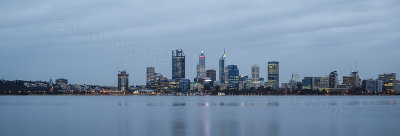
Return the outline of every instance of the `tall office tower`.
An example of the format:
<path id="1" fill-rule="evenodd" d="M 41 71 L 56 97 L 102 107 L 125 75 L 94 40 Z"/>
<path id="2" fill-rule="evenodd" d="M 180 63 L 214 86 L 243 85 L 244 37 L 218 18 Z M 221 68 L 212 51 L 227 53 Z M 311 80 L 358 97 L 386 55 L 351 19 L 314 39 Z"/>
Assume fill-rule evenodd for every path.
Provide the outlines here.
<path id="1" fill-rule="evenodd" d="M 148 82 L 152 79 L 150 78 L 155 75 L 155 68 L 153 67 L 147 67 L 147 73 L 146 78 L 146 82 Z"/>
<path id="2" fill-rule="evenodd" d="M 225 63 L 226 55 L 225 50 L 224 48 L 224 53 L 220 59 L 219 60 L 219 79 L 220 83 L 223 83 L 221 84 L 225 83 L 225 77 L 226 79 L 225 72 Z"/>
<path id="3" fill-rule="evenodd" d="M 207 77 L 208 77 L 212 80 L 210 81 L 214 81 L 212 82 L 216 81 L 216 70 L 210 69 L 209 71 L 208 69 L 206 73 Z"/>
<path id="4" fill-rule="evenodd" d="M 224 76 L 225 76 L 224 81 L 225 81 L 224 84 L 228 84 L 229 80 L 228 82 L 228 68 L 226 67 L 225 66 L 225 70 L 224 73 L 225 71 Z"/>
<path id="5" fill-rule="evenodd" d="M 279 62 L 275 61 L 270 61 L 272 62 L 268 62 L 268 87 L 273 87 L 271 88 L 275 89 L 279 88 Z"/>
<path id="6" fill-rule="evenodd" d="M 118 90 L 121 91 L 128 91 L 129 82 L 128 79 L 129 74 L 126 73 L 126 71 L 120 71 L 120 73 L 118 75 Z"/>
<path id="7" fill-rule="evenodd" d="M 361 83 L 361 80 L 359 76 L 358 75 L 358 71 L 353 71 L 351 74 L 352 79 L 351 80 L 351 87 L 354 88 L 360 88 L 361 86 L 360 81 Z"/>
<path id="8" fill-rule="evenodd" d="M 239 89 L 240 78 L 239 75 L 239 70 L 237 66 L 238 65 L 229 65 L 227 66 L 228 82 L 228 88 L 231 89 Z"/>
<path id="9" fill-rule="evenodd" d="M 185 78 L 185 56 L 182 50 L 183 49 L 172 50 L 172 79 L 181 79 Z"/>
<path id="10" fill-rule="evenodd" d="M 205 78 L 206 76 L 205 60 L 205 55 L 203 49 L 201 53 L 199 56 L 199 64 L 197 66 L 197 78 Z"/>
<path id="11" fill-rule="evenodd" d="M 387 92 L 390 91 L 395 91 L 396 78 L 396 74 L 394 73 L 388 74 L 384 73 L 386 74 L 379 74 L 378 77 L 379 80 L 383 81 L 383 91 Z"/>
<path id="12" fill-rule="evenodd" d="M 329 76 L 329 88 L 337 88 L 338 84 L 338 76 L 337 71 L 334 71 L 330 73 Z"/>
<path id="13" fill-rule="evenodd" d="M 257 65 L 253 65 L 252 68 L 252 73 L 251 71 L 252 75 L 252 80 L 251 78 L 252 82 L 256 82 L 259 81 L 259 66 Z"/>

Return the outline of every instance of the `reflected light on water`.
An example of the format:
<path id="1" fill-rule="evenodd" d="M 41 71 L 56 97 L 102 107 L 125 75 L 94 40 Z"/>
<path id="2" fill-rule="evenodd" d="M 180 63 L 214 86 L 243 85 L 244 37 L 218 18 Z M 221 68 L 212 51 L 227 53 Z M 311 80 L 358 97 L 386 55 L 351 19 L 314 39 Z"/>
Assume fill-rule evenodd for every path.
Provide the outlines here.
<path id="1" fill-rule="evenodd" d="M 399 97 L 321 97 L 303 96 L 295 97 L 241 96 L 219 97 L 208 96 L 200 97 L 173 96 L 153 97 L 134 96 L 130 97 L 116 96 L 76 97 L 72 96 L 54 97 L 30 96 L 31 97 L 0 96 L 0 118 L 2 122 L 0 128 L 0 135 L 38 135 L 42 136 L 51 135 L 65 136 L 76 135 L 87 135 L 106 136 L 110 135 L 125 136 L 135 135 L 164 136 L 182 136 L 186 135 L 209 136 L 215 135 L 230 136 L 265 135 L 347 135 L 399 135 L 398 122 L 398 115 L 400 114 Z"/>

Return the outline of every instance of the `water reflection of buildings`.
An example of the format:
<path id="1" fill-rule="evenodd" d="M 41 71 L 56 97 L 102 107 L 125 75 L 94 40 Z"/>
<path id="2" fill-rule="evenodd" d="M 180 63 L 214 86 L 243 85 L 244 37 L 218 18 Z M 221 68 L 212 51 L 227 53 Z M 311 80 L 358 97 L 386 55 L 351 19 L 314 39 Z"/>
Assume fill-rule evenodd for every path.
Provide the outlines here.
<path id="1" fill-rule="evenodd" d="M 182 102 L 175 102 L 172 104 L 173 108 L 169 110 L 173 111 L 172 112 L 173 117 L 170 123 L 172 131 L 172 135 L 175 136 L 183 136 L 188 134 L 186 134 L 187 126 L 189 124 L 185 124 L 187 114 L 185 109 L 186 103 Z"/>
<path id="2" fill-rule="evenodd" d="M 198 130 L 197 134 L 201 136 L 210 136 L 211 134 L 211 123 L 210 108 L 210 104 L 208 102 L 208 97 L 204 97 L 205 101 L 204 99 L 205 103 L 200 105 L 202 106 L 201 107 L 197 107 L 201 109 L 200 116 L 200 118 L 197 118 L 197 124 L 196 122 L 198 129 L 196 130 Z"/>

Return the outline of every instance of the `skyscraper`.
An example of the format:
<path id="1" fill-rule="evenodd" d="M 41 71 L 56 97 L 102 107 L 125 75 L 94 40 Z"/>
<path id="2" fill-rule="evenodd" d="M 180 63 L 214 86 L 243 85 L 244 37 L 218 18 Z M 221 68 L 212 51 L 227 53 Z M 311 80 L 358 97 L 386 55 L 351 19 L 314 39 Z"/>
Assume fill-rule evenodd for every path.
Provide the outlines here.
<path id="1" fill-rule="evenodd" d="M 152 79 L 150 78 L 155 75 L 155 68 L 153 67 L 147 67 L 146 81 L 147 82 L 148 82 Z"/>
<path id="2" fill-rule="evenodd" d="M 240 78 L 239 75 L 239 70 L 237 66 L 238 65 L 229 65 L 227 66 L 228 76 L 228 88 L 231 89 L 239 89 Z"/>
<path id="3" fill-rule="evenodd" d="M 351 74 L 352 79 L 351 82 L 351 87 L 354 88 L 360 88 L 361 86 L 361 80 L 359 76 L 358 75 L 358 71 L 353 71 Z"/>
<path id="4" fill-rule="evenodd" d="M 150 87 L 152 86 L 154 81 L 152 81 L 154 78 L 156 74 L 155 72 L 155 68 L 153 67 L 147 67 L 146 74 L 146 87 Z"/>
<path id="5" fill-rule="evenodd" d="M 394 73 L 388 74 L 384 73 L 386 74 L 379 74 L 378 77 L 379 80 L 383 81 L 383 91 L 387 92 L 391 91 L 395 91 L 396 78 L 396 74 Z"/>
<path id="6" fill-rule="evenodd" d="M 203 50 L 199 56 L 199 64 L 197 66 L 197 78 L 205 78 L 206 76 L 205 61 L 205 55 Z"/>
<path id="7" fill-rule="evenodd" d="M 329 76 L 329 88 L 337 88 L 338 84 L 338 76 L 337 71 L 334 71 L 330 73 Z"/>
<path id="8" fill-rule="evenodd" d="M 182 50 L 183 49 L 172 50 L 172 79 L 181 79 L 185 78 L 185 56 Z"/>
<path id="9" fill-rule="evenodd" d="M 128 91 L 129 82 L 128 79 L 129 74 L 126 73 L 126 71 L 120 71 L 120 73 L 118 75 L 118 90 L 121 91 Z"/>
<path id="10" fill-rule="evenodd" d="M 206 75 L 207 73 L 207 77 L 209 77 L 213 82 L 216 81 L 216 70 L 210 69 L 212 70 L 207 70 Z"/>
<path id="11" fill-rule="evenodd" d="M 279 62 L 275 61 L 270 61 L 272 62 L 268 62 L 268 82 L 267 86 L 272 88 L 275 89 L 279 88 Z"/>
<path id="12" fill-rule="evenodd" d="M 224 48 L 224 53 L 220 59 L 219 60 L 219 80 L 221 84 L 225 83 L 225 77 L 226 79 L 225 74 L 225 63 L 226 55 L 225 50 Z"/>
<path id="13" fill-rule="evenodd" d="M 257 65 L 253 65 L 252 68 L 252 73 L 251 71 L 252 75 L 252 80 L 253 82 L 258 81 L 259 81 L 259 66 Z"/>

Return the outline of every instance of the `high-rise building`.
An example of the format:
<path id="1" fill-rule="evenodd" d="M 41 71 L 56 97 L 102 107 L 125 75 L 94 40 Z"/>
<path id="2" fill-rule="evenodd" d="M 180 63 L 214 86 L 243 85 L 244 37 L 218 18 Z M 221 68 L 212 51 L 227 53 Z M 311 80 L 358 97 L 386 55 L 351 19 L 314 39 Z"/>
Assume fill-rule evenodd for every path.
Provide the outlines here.
<path id="1" fill-rule="evenodd" d="M 164 77 L 163 76 L 162 74 L 158 73 L 153 73 L 155 74 L 151 76 L 150 81 L 149 80 L 146 84 L 146 87 L 152 89 L 161 89 L 159 88 L 164 87 L 166 86 L 164 82 L 166 81 L 168 85 L 168 78 Z"/>
<path id="2" fill-rule="evenodd" d="M 367 80 L 363 80 L 363 85 L 362 85 L 365 90 L 366 91 L 373 92 L 377 93 L 375 92 L 382 92 L 383 84 L 384 83 L 380 80 L 376 80 L 371 79 Z"/>
<path id="3" fill-rule="evenodd" d="M 396 79 L 396 74 L 394 73 L 388 74 L 384 73 L 386 74 L 380 74 L 378 75 L 378 79 L 383 81 L 384 85 L 383 86 L 383 91 L 387 92 L 391 91 L 395 91 Z"/>
<path id="4" fill-rule="evenodd" d="M 343 76 L 343 78 L 342 85 L 351 86 L 352 76 Z"/>
<path id="5" fill-rule="evenodd" d="M 338 76 L 337 71 L 334 71 L 330 73 L 329 76 L 329 88 L 337 88 L 338 84 Z"/>
<path id="6" fill-rule="evenodd" d="M 147 67 L 146 81 L 147 82 L 148 82 L 152 79 L 150 78 L 155 75 L 155 68 L 153 67 Z"/>
<path id="7" fill-rule="evenodd" d="M 308 90 L 312 90 L 313 88 L 313 77 L 304 77 L 302 81 L 302 85 L 303 89 Z"/>
<path id="8" fill-rule="evenodd" d="M 396 83 L 394 87 L 395 87 L 395 91 L 398 92 L 400 92 L 400 81 L 398 80 L 396 80 Z"/>
<path id="9" fill-rule="evenodd" d="M 352 89 L 361 88 L 361 80 L 359 76 L 358 75 L 358 71 L 353 71 L 350 76 L 343 76 L 343 80 L 342 85 L 346 86 L 347 88 Z"/>
<path id="10" fill-rule="evenodd" d="M 351 80 L 351 87 L 354 88 L 360 88 L 361 86 L 361 80 L 359 76 L 358 75 L 358 71 L 353 71 L 351 74 L 352 79 Z"/>
<path id="11" fill-rule="evenodd" d="M 190 80 L 188 79 L 180 79 L 179 82 L 179 88 L 181 92 L 188 92 L 190 89 Z"/>
<path id="12" fill-rule="evenodd" d="M 207 70 L 206 74 L 208 78 L 209 77 L 211 80 L 211 81 L 215 82 L 216 80 L 216 70 L 210 69 L 211 70 Z"/>
<path id="13" fill-rule="evenodd" d="M 291 79 L 289 80 L 289 84 L 288 84 L 290 88 L 291 91 L 294 90 L 298 89 L 297 84 L 295 84 L 299 82 L 301 85 L 301 80 L 299 80 L 299 74 L 295 73 L 292 73 L 291 75 Z"/>
<path id="14" fill-rule="evenodd" d="M 225 75 L 226 71 L 225 73 L 225 63 L 226 55 L 225 50 L 224 48 L 224 53 L 220 59 L 219 60 L 219 80 L 221 84 L 225 83 L 226 76 Z"/>
<path id="15" fill-rule="evenodd" d="M 126 73 L 126 71 L 120 71 L 120 73 L 118 75 L 118 90 L 121 91 L 128 91 L 129 82 L 128 79 L 129 74 Z"/>
<path id="16" fill-rule="evenodd" d="M 268 62 L 268 81 L 267 86 L 272 88 L 275 89 L 279 88 L 279 62 L 275 61 L 270 61 L 272 62 Z"/>
<path id="17" fill-rule="evenodd" d="M 183 49 L 172 50 L 172 79 L 176 79 L 185 78 L 185 56 L 182 50 Z"/>
<path id="18" fill-rule="evenodd" d="M 253 65 L 252 68 L 252 73 L 251 71 L 252 75 L 252 81 L 255 82 L 259 81 L 259 66 L 257 65 Z"/>
<path id="19" fill-rule="evenodd" d="M 316 90 L 328 88 L 329 86 L 329 84 L 328 77 L 313 77 L 312 82 L 312 90 Z"/>
<path id="20" fill-rule="evenodd" d="M 238 65 L 229 65 L 227 66 L 228 76 L 228 88 L 231 89 L 239 89 L 240 78 L 239 74 L 239 70 L 237 66 Z"/>
<path id="21" fill-rule="evenodd" d="M 197 78 L 205 78 L 206 76 L 205 60 L 205 55 L 203 50 L 199 56 L 199 64 L 197 66 Z"/>
<path id="22" fill-rule="evenodd" d="M 329 78 L 327 77 L 304 77 L 304 79 L 302 81 L 302 85 L 303 89 L 310 90 L 318 90 L 325 89 L 329 87 Z"/>

